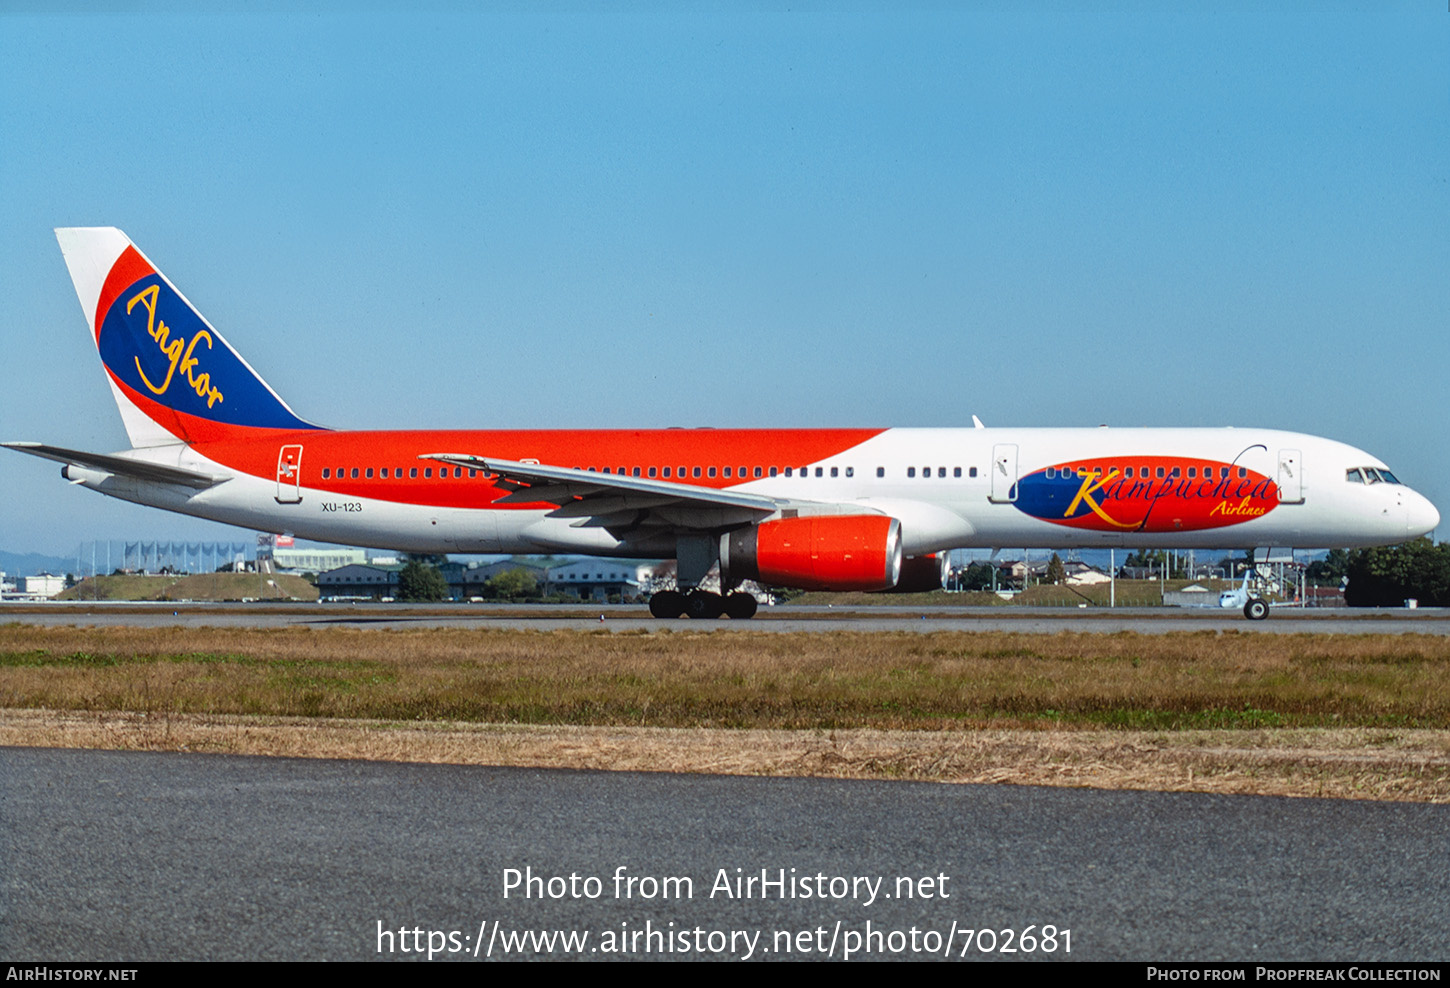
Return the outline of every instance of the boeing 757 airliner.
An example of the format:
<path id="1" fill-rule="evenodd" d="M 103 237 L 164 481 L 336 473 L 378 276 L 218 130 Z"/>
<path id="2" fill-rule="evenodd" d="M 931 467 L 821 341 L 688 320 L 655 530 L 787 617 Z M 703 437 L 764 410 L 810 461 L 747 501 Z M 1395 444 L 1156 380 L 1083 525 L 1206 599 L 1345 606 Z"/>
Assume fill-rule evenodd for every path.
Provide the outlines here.
<path id="1" fill-rule="evenodd" d="M 1280 431 L 1238 428 L 942 428 L 430 431 L 344 431 L 325 428 L 298 417 L 123 232 L 114 228 L 69 228 L 56 234 L 133 448 L 105 455 L 34 443 L 6 443 L 11 448 L 61 462 L 67 480 L 117 498 L 249 528 L 329 542 L 429 553 L 554 552 L 677 560 L 679 590 L 654 594 L 650 607 L 658 617 L 751 617 L 755 597 L 735 590 L 743 581 L 808 589 L 882 591 L 940 587 L 948 550 L 961 547 L 1144 548 L 1352 547 L 1398 543 L 1435 529 L 1437 509 L 1366 452 L 1327 439 Z M 698 586 L 718 564 L 722 594 Z"/>

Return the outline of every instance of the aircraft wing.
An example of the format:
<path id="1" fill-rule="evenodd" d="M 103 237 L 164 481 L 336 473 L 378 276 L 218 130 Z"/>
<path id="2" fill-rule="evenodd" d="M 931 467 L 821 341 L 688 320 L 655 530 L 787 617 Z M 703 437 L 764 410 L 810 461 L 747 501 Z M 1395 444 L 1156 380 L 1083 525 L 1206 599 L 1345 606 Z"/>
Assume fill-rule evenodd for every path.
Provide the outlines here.
<path id="1" fill-rule="evenodd" d="M 495 484 L 511 492 L 494 503 L 551 503 L 559 506 L 550 517 L 579 519 L 573 527 L 635 528 L 652 516 L 656 521 L 676 526 L 705 528 L 748 522 L 778 512 L 788 501 L 762 495 L 672 482 L 464 454 L 440 453 L 419 456 L 455 466 L 495 474 Z"/>
<path id="2" fill-rule="evenodd" d="M 185 469 L 138 460 L 123 456 L 92 453 L 30 442 L 3 442 L 0 446 L 69 465 L 74 465 L 154 483 L 173 484 L 204 490 L 223 482 L 230 478 L 213 476 Z"/>

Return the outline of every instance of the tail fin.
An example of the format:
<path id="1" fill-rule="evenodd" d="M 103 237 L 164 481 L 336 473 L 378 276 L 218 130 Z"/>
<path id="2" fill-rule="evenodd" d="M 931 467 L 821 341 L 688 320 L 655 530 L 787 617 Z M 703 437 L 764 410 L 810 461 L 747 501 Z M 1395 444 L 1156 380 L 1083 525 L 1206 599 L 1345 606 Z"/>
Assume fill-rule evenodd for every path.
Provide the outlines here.
<path id="1" fill-rule="evenodd" d="M 250 428 L 297 430 L 320 428 L 299 418 L 152 263 L 117 228 L 62 228 L 55 231 L 133 447 L 228 438 Z"/>

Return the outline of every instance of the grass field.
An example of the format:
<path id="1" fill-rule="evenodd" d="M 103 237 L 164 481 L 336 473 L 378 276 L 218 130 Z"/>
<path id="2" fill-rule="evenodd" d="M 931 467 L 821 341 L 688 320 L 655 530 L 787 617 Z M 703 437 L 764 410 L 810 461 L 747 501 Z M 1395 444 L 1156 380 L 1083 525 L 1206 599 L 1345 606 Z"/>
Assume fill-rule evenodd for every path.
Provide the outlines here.
<path id="1" fill-rule="evenodd" d="M 318 589 L 301 577 L 292 575 L 243 573 L 203 573 L 183 576 L 139 575 L 130 574 L 89 577 L 58 595 L 57 599 L 71 601 L 237 601 L 245 599 L 317 601 Z"/>
<path id="2" fill-rule="evenodd" d="M 6 743 L 77 743 L 149 747 L 222 744 L 218 750 L 248 750 L 237 738 L 287 735 L 292 741 L 264 746 L 269 753 L 339 753 L 338 736 L 368 737 L 354 751 L 378 753 L 379 730 L 402 731 L 428 751 L 453 751 L 438 738 L 465 736 L 494 763 L 514 764 L 498 750 L 501 737 L 553 738 L 529 764 L 597 765 L 608 738 L 632 737 L 613 765 L 723 770 L 738 762 L 769 772 L 835 760 L 843 774 L 943 778 L 993 778 L 1011 766 L 1009 781 L 1034 781 L 1065 757 L 1064 784 L 1111 784 L 1114 777 L 1153 787 L 1177 787 L 1184 769 L 1205 788 L 1204 750 L 1228 752 L 1238 791 L 1299 792 L 1391 798 L 1450 799 L 1450 640 L 1436 635 L 1264 635 L 1209 631 L 1158 635 L 1000 632 L 733 634 L 664 630 L 633 633 L 432 629 L 407 631 L 51 628 L 0 626 L 0 705 Z M 796 754 L 753 762 L 744 753 L 759 745 Z M 1142 768 L 1156 762 L 1171 766 L 1170 779 Z M 702 753 L 687 764 L 678 759 L 687 749 Z"/>
<path id="3" fill-rule="evenodd" d="M 38 628 L 11 624 L 0 629 L 0 706 L 68 709 L 200 712 L 516 723 L 682 727 L 914 729 L 1088 727 L 1161 729 L 1342 726 L 1450 728 L 1450 641 L 1438 635 L 1260 635 L 1209 631 L 1162 635 L 1065 633 L 1049 635 L 998 632 L 733 634 L 661 631 L 641 633 L 430 629 L 401 631 Z"/>

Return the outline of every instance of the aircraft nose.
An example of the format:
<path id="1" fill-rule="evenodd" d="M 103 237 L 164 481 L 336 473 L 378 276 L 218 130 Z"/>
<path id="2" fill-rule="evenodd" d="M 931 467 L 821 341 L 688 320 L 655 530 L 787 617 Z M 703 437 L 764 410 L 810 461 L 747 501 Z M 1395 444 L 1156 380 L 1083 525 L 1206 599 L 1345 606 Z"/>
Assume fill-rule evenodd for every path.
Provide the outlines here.
<path id="1" fill-rule="evenodd" d="M 1438 527 L 1440 520 L 1440 513 L 1429 500 L 1416 492 L 1409 492 L 1406 505 L 1407 517 L 1407 534 L 1412 537 L 1416 537 L 1427 534 Z"/>

